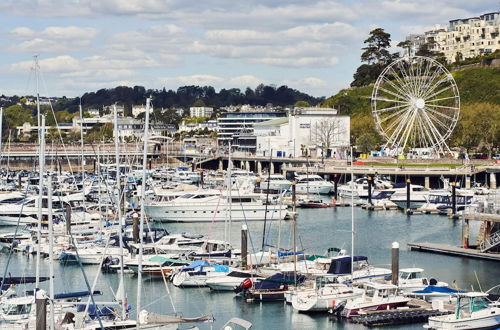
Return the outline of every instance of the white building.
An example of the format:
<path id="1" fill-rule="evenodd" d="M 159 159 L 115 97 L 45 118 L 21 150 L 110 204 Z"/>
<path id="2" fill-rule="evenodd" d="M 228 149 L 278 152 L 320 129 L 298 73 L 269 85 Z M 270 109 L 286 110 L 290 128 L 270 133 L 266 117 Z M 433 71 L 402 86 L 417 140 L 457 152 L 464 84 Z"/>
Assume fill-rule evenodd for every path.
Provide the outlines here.
<path id="1" fill-rule="evenodd" d="M 481 15 L 478 17 L 450 20 L 448 26 L 443 28 L 438 25 L 433 29 L 420 36 L 412 35 L 407 37 L 412 43 L 416 51 L 423 40 L 432 46 L 429 50 L 444 53 L 448 62 L 454 62 L 458 53 L 464 59 L 487 54 L 492 53 L 500 49 L 500 12 L 493 12 Z"/>
<path id="2" fill-rule="evenodd" d="M 178 132 L 184 131 L 187 132 L 199 130 L 207 129 L 211 131 L 217 131 L 218 129 L 216 120 L 210 120 L 205 122 L 197 123 L 186 123 L 184 120 L 179 126 Z"/>
<path id="3" fill-rule="evenodd" d="M 211 117 L 211 116 L 213 112 L 213 108 L 211 107 L 190 107 L 190 116 L 193 117 Z"/>
<path id="4" fill-rule="evenodd" d="M 89 109 L 88 108 L 87 113 L 90 115 L 94 117 L 99 117 L 100 115 L 100 113 L 98 109 Z"/>
<path id="5" fill-rule="evenodd" d="M 312 157 L 326 157 L 339 159 L 344 157 L 344 154 L 350 144 L 350 116 L 337 115 L 337 110 L 330 108 L 299 108 L 287 117 L 275 119 L 259 123 L 254 123 L 254 133 L 257 138 L 257 142 L 256 155 L 269 156 L 272 149 L 273 157 L 298 157 L 308 155 Z"/>
<path id="6" fill-rule="evenodd" d="M 139 114 L 147 112 L 146 111 L 146 106 L 144 105 L 136 105 L 132 106 L 132 115 L 135 119 Z"/>

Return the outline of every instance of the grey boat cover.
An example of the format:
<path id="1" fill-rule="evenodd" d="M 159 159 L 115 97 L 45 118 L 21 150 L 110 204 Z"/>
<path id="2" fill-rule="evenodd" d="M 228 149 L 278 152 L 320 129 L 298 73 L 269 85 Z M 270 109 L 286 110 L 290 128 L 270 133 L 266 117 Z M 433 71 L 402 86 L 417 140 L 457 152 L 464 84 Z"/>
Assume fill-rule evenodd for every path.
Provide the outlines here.
<path id="1" fill-rule="evenodd" d="M 192 323 L 213 322 L 213 317 L 209 315 L 199 316 L 201 317 L 187 318 L 183 317 L 166 315 L 158 314 L 152 312 L 148 312 L 141 321 L 145 324 L 171 324 Z"/>

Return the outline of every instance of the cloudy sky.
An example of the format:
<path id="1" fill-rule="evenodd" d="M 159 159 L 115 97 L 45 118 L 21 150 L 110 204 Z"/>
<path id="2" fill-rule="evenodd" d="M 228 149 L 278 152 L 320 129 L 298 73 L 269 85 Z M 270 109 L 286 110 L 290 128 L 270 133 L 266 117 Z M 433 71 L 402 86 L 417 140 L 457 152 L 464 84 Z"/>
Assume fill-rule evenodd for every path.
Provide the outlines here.
<path id="1" fill-rule="evenodd" d="M 217 88 L 253 88 L 260 83 L 280 85 L 284 84 L 317 96 L 329 96 L 348 85 L 359 63 L 360 49 L 370 30 L 380 26 L 391 34 L 395 44 L 409 33 L 424 31 L 436 24 L 444 25 L 451 19 L 467 17 L 498 10 L 498 0 L 335 0 L 248 0 L 244 1 L 208 0 L 0 0 L 0 94 L 33 94 L 35 87 L 32 70 L 34 54 L 38 54 L 42 73 L 41 94 L 55 96 L 77 96 L 84 92 L 123 85 L 173 89 L 188 84 L 211 85 Z"/>

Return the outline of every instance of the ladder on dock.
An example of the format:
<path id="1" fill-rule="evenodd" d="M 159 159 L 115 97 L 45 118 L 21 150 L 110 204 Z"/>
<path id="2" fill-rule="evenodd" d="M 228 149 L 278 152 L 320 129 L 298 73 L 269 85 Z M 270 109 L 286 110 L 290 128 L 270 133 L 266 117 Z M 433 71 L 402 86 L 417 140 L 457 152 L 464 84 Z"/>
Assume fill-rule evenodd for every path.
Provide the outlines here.
<path id="1" fill-rule="evenodd" d="M 495 247 L 500 246 L 500 231 L 495 231 L 491 236 L 487 237 L 484 238 L 480 245 L 480 248 L 481 252 L 486 252 Z"/>

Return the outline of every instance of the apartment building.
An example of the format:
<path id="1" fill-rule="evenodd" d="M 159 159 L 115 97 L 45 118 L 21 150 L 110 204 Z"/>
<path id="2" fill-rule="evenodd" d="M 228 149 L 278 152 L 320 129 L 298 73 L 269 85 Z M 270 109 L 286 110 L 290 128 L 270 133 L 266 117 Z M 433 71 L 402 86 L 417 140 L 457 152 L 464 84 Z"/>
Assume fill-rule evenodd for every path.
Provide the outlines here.
<path id="1" fill-rule="evenodd" d="M 213 108 L 211 107 L 190 107 L 189 112 L 190 110 L 190 116 L 193 117 L 209 117 L 211 116 L 213 112 Z"/>
<path id="2" fill-rule="evenodd" d="M 477 17 L 450 20 L 449 25 L 443 28 L 438 25 L 421 35 L 411 35 L 406 38 L 411 41 L 412 48 L 417 49 L 421 46 L 423 41 L 431 46 L 430 49 L 434 51 L 444 53 L 448 62 L 455 62 L 457 57 L 464 59 L 495 52 L 500 49 L 500 39 L 499 35 L 500 27 L 500 12 L 494 12 L 481 15 Z"/>

